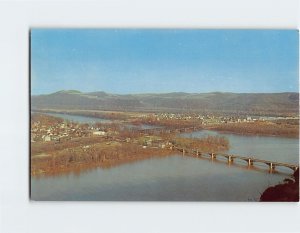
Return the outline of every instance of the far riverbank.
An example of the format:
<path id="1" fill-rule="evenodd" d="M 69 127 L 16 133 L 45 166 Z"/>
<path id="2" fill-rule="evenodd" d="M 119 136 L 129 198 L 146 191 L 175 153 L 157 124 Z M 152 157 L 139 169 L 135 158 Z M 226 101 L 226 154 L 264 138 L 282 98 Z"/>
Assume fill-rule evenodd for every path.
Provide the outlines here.
<path id="1" fill-rule="evenodd" d="M 201 121 L 193 120 L 158 120 L 155 118 L 150 117 L 152 113 L 136 112 L 103 111 L 89 110 L 68 110 L 46 109 L 34 109 L 33 112 L 37 112 L 46 114 L 49 113 L 57 113 L 68 114 L 74 116 L 79 116 L 95 118 L 92 120 L 96 122 L 98 118 L 102 122 L 109 121 L 123 122 L 144 124 L 154 126 L 162 126 L 168 128 L 196 127 L 200 127 L 204 129 L 241 135 L 267 136 L 278 137 L 295 138 L 299 138 L 299 122 L 294 120 L 282 120 L 278 121 L 274 120 L 247 122 L 230 123 L 208 124 L 202 124 Z"/>

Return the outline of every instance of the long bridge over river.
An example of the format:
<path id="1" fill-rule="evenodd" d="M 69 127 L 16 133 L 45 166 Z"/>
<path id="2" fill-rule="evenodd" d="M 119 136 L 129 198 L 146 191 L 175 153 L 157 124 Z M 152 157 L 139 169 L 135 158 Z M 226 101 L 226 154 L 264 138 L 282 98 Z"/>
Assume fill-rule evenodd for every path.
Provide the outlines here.
<path id="1" fill-rule="evenodd" d="M 254 166 L 258 164 L 264 164 L 268 166 L 269 166 L 269 170 L 270 172 L 274 171 L 277 167 L 285 167 L 295 171 L 298 169 L 299 165 L 292 164 L 279 162 L 270 161 L 251 157 L 236 155 L 221 153 L 204 153 L 199 150 L 183 148 L 177 146 L 173 146 L 172 149 L 178 150 L 184 154 L 190 154 L 199 157 L 205 156 L 211 158 L 212 160 L 221 157 L 225 158 L 228 162 L 229 163 L 233 163 L 235 159 L 236 160 L 246 161 L 249 167 Z M 202 129 L 202 127 L 187 127 L 183 128 L 176 128 L 172 129 L 168 128 L 163 128 L 143 129 L 137 131 L 144 134 L 150 134 L 162 132 L 169 133 L 177 133 L 188 132 Z"/>
<path id="2" fill-rule="evenodd" d="M 299 166 L 297 165 L 287 163 L 277 162 L 259 159 L 251 157 L 242 156 L 238 155 L 234 155 L 221 153 L 204 153 L 198 150 L 182 148 L 177 146 L 175 146 L 171 149 L 176 150 L 182 152 L 183 155 L 188 154 L 193 155 L 198 157 L 202 157 L 203 156 L 211 158 L 212 160 L 221 157 L 225 158 L 228 162 L 229 163 L 231 163 L 235 161 L 233 160 L 238 160 L 245 161 L 248 165 L 249 167 L 254 166 L 257 164 L 265 164 L 269 166 L 269 170 L 270 172 L 274 171 L 276 167 L 285 167 L 291 169 L 295 172 L 297 170 Z"/>

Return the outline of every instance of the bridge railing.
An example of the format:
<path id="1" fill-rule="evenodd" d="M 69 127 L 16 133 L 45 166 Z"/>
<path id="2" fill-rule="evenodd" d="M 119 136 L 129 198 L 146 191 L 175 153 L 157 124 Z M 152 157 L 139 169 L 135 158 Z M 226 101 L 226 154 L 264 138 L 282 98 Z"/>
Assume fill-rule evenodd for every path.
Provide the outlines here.
<path id="1" fill-rule="evenodd" d="M 275 170 L 275 168 L 279 166 L 284 167 L 291 169 L 295 172 L 299 167 L 299 165 L 298 165 L 287 163 L 272 161 L 260 159 L 257 158 L 244 156 L 236 155 L 222 153 L 208 152 L 204 152 L 200 150 L 183 148 L 184 147 L 173 146 L 172 148 L 181 152 L 184 154 L 191 154 L 199 156 L 209 155 L 212 159 L 217 157 L 220 156 L 225 157 L 228 161 L 229 162 L 233 162 L 234 160 L 239 159 L 247 162 L 249 166 L 253 166 L 255 162 L 256 163 L 261 163 L 265 164 L 269 166 L 270 170 Z"/>

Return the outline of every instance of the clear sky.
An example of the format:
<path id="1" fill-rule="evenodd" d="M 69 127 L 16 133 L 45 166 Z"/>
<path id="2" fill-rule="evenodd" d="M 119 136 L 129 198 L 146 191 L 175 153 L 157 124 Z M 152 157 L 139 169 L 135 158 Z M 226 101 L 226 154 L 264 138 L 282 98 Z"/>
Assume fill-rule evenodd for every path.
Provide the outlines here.
<path id="1" fill-rule="evenodd" d="M 32 29 L 31 34 L 31 87 L 33 95 L 51 93 L 56 91 L 73 89 L 85 92 L 98 91 L 123 94 L 132 93 L 188 92 L 193 93 L 212 92 L 216 91 L 245 93 L 250 92 L 298 92 L 298 30 L 182 30 L 116 29 L 68 29 Z"/>

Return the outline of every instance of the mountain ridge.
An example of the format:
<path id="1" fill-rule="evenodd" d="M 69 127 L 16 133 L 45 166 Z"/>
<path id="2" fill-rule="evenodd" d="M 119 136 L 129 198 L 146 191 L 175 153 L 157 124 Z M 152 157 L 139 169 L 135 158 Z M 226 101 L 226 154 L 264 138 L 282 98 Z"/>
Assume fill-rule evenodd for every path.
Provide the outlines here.
<path id="1" fill-rule="evenodd" d="M 219 112 L 231 112 L 236 113 L 243 112 L 251 114 L 267 114 L 271 113 L 280 114 L 297 114 L 299 111 L 299 93 L 295 92 L 269 93 L 243 93 L 221 92 L 197 93 L 174 92 L 166 93 L 152 93 L 130 94 L 113 94 L 102 91 L 90 92 L 83 92 L 75 90 L 65 90 L 43 95 L 35 95 L 31 96 L 31 105 L 33 109 L 72 109 L 105 110 L 132 111 L 191 111 L 200 112 L 204 111 Z"/>

